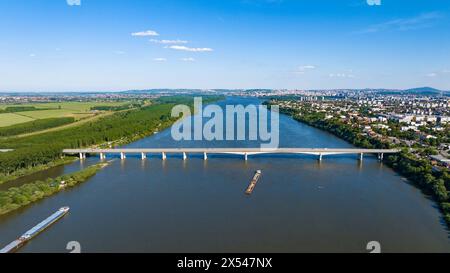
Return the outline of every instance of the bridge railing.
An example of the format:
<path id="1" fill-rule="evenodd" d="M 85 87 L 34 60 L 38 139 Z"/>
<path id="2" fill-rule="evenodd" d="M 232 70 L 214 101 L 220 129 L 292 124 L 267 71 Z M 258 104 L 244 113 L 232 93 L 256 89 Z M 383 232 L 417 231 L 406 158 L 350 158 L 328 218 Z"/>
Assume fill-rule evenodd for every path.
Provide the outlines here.
<path id="1" fill-rule="evenodd" d="M 99 154 L 101 159 L 105 159 L 107 154 L 119 154 L 122 159 L 125 159 L 127 154 L 141 154 L 142 159 L 146 159 L 148 154 L 161 154 L 161 158 L 165 160 L 168 154 L 178 153 L 183 155 L 183 159 L 187 160 L 187 154 L 203 154 L 205 160 L 208 160 L 208 154 L 229 154 L 242 155 L 246 161 L 248 156 L 262 154 L 299 154 L 314 155 L 318 156 L 319 160 L 322 160 L 323 156 L 330 155 L 359 154 L 362 161 L 364 154 L 378 154 L 379 159 L 383 159 L 384 154 L 391 154 L 401 152 L 397 149 L 370 149 L 348 148 L 284 148 L 272 149 L 250 148 L 119 148 L 117 149 L 67 149 L 63 150 L 63 154 L 78 154 L 81 160 L 82 159 L 86 158 L 86 154 Z"/>

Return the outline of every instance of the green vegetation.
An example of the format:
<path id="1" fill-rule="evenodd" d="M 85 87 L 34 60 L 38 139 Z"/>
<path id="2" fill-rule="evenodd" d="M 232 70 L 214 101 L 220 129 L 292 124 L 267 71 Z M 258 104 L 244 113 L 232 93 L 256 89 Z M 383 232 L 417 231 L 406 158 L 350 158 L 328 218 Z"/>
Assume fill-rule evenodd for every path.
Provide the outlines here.
<path id="1" fill-rule="evenodd" d="M 0 173 L 0 184 L 6 183 L 6 182 L 14 180 L 18 178 L 36 173 L 40 171 L 59 166 L 67 164 L 74 162 L 77 158 L 69 157 L 63 157 L 65 158 L 60 158 L 46 164 L 41 164 L 26 168 L 23 168 L 16 171 L 10 174 L 6 174 Z"/>
<path id="2" fill-rule="evenodd" d="M 75 122 L 75 118 L 71 117 L 65 117 L 61 118 L 55 118 L 36 120 L 29 122 L 13 125 L 6 127 L 0 127 L 0 137 L 5 137 L 14 136 L 27 133 L 30 133 L 56 127 Z"/>
<path id="3" fill-rule="evenodd" d="M 94 111 L 121 111 L 136 108 L 138 108 L 142 106 L 142 104 L 138 103 L 132 103 L 128 104 L 125 104 L 116 106 L 112 105 L 104 105 L 91 107 L 91 110 Z"/>
<path id="4" fill-rule="evenodd" d="M 8 113 L 21 112 L 30 111 L 43 110 L 47 110 L 45 109 L 37 109 L 36 107 L 32 106 L 10 106 L 12 107 L 7 107 L 4 109 L 0 109 L 0 113 Z"/>
<path id="5" fill-rule="evenodd" d="M 117 112 L 111 115 L 100 118 L 94 121 L 57 131 L 44 133 L 37 135 L 26 136 L 19 138 L 0 139 L 0 146 L 4 149 L 14 149 L 14 152 L 0 153 L 0 177 L 18 177 L 25 170 L 38 168 L 50 164 L 63 157 L 62 150 L 65 149 L 98 146 L 110 147 L 127 143 L 134 141 L 152 134 L 168 127 L 177 120 L 170 115 L 174 103 L 166 103 L 167 98 L 156 100 L 153 105 L 122 112 Z M 191 106 L 193 102 L 192 97 L 183 97 L 183 99 L 177 100 L 177 103 L 182 103 Z M 209 102 L 220 99 L 222 97 L 205 97 L 205 101 Z"/>
<path id="6" fill-rule="evenodd" d="M 15 210 L 52 195 L 68 187 L 72 187 L 80 183 L 85 181 L 96 174 L 101 169 L 107 165 L 106 163 L 101 163 L 89 167 L 81 171 L 66 175 L 64 175 L 54 179 L 48 179 L 45 181 L 38 181 L 26 184 L 18 188 L 11 188 L 6 191 L 0 191 L 0 215 L 3 215 Z"/>
<path id="7" fill-rule="evenodd" d="M 389 166 L 412 182 L 425 193 L 432 195 L 439 204 L 449 228 L 450 226 L 450 195 L 448 189 L 450 189 L 450 176 L 447 170 L 440 171 L 434 170 L 432 164 L 427 160 L 421 159 L 410 152 L 405 148 L 401 153 L 389 156 L 384 160 Z M 301 110 L 280 109 L 281 112 L 290 115 L 296 120 L 309 125 L 329 132 L 351 143 L 356 146 L 364 148 L 391 148 L 390 144 L 370 137 L 364 134 L 358 125 L 350 122 L 345 122 L 338 118 L 325 119 L 325 114 L 306 108 Z M 432 154 L 436 152 L 431 149 L 424 149 L 421 153 Z"/>
<path id="8" fill-rule="evenodd" d="M 88 123 L 75 127 L 59 131 L 15 139 L 7 139 L 0 142 L 1 148 L 7 148 L 14 149 L 14 151 L 0 154 L 0 173 L 9 175 L 21 169 L 49 163 L 63 156 L 62 150 L 66 148 L 73 148 L 88 147 L 92 145 L 96 145 L 119 140 L 124 143 L 153 133 L 159 128 L 163 128 L 170 125 L 173 121 L 170 118 L 171 105 L 154 105 L 137 110 L 133 110 L 126 112 L 119 112 L 113 115 L 99 119 L 98 121 Z"/>
<path id="9" fill-rule="evenodd" d="M 46 103 L 23 104 L 11 105 L 6 104 L 0 105 L 0 127 L 4 127 L 36 120 L 53 118 L 72 117 L 78 120 L 93 116 L 99 114 L 90 110 L 95 107 L 103 107 L 107 108 L 111 106 L 111 110 L 102 110 L 105 111 L 115 111 L 114 106 L 119 108 L 124 105 L 130 105 L 130 102 L 123 101 L 105 102 L 100 101 L 98 102 L 94 101 L 92 102 L 68 102 Z"/>
<path id="10" fill-rule="evenodd" d="M 0 114 L 0 127 L 9 126 L 26 122 L 33 121 L 34 119 L 29 117 L 20 115 L 15 113 L 2 113 L 4 114 Z"/>

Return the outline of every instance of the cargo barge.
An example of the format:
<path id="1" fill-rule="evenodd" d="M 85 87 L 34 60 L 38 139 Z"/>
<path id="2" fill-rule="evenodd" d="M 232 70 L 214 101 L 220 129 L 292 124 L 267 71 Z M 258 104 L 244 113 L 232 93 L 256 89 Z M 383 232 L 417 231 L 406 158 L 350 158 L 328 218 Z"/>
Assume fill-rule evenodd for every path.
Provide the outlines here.
<path id="1" fill-rule="evenodd" d="M 17 239 L 6 246 L 2 249 L 0 249 L 0 253 L 11 253 L 16 251 L 26 243 L 57 221 L 63 217 L 69 212 L 70 208 L 68 207 L 63 207 L 46 219 L 28 231 Z"/>
<path id="2" fill-rule="evenodd" d="M 262 174 L 261 170 L 257 170 L 252 180 L 245 193 L 248 195 L 251 195 L 254 190 L 254 189 Z"/>

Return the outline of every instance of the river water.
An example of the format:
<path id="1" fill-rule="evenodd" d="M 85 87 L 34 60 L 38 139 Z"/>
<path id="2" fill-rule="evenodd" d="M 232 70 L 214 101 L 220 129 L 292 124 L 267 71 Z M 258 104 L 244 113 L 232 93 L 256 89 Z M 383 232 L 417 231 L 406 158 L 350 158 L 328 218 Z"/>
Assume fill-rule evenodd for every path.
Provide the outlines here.
<path id="1" fill-rule="evenodd" d="M 325 157 L 321 163 L 313 156 L 253 156 L 246 163 L 240 156 L 211 156 L 204 162 L 202 155 L 190 155 L 187 161 L 183 161 L 180 154 L 171 156 L 165 161 L 154 155 L 144 161 L 137 157 L 129 157 L 125 160 L 115 159 L 112 164 L 84 183 L 27 207 L 0 218 L 0 246 L 7 244 L 63 206 L 70 206 L 71 210 L 68 215 L 23 247 L 20 252 L 68 252 L 65 247 L 70 240 L 80 242 L 82 252 L 367 252 L 366 246 L 369 241 L 379 241 L 383 252 L 450 252 L 450 237 L 436 204 L 388 167 L 377 161 L 376 157 L 367 156 L 361 163 L 355 155 Z M 344 148 L 352 146 L 330 134 L 297 122 L 281 114 L 280 119 L 280 147 Z M 172 139 L 170 129 L 128 145 L 130 147 L 254 147 L 254 142 L 177 142 Z M 74 171 L 96 162 L 98 158 L 89 158 L 85 161 L 54 169 L 48 176 Z M 253 194 L 247 197 L 244 193 L 255 171 L 260 169 L 264 173 Z M 255 99 L 229 98 L 219 105 L 257 103 Z M 29 179 L 14 182 L 20 184 Z"/>

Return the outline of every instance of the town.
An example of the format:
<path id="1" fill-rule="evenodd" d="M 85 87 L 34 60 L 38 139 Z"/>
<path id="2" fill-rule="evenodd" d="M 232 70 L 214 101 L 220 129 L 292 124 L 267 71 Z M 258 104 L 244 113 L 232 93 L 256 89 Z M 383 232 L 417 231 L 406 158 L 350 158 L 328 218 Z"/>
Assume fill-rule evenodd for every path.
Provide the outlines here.
<path id="1" fill-rule="evenodd" d="M 415 156 L 421 156 L 420 150 L 428 150 L 427 158 L 437 167 L 450 168 L 449 150 L 450 146 L 450 99 L 446 97 L 437 97 L 419 96 L 415 97 L 390 95 L 378 96 L 368 96 L 364 98 L 324 99 L 309 100 L 304 98 L 285 100 L 281 98 L 272 100 L 270 104 L 280 105 L 282 112 L 309 113 L 321 114 L 324 120 L 338 120 L 360 130 L 360 135 L 389 144 L 389 147 L 405 147 L 415 149 Z"/>

